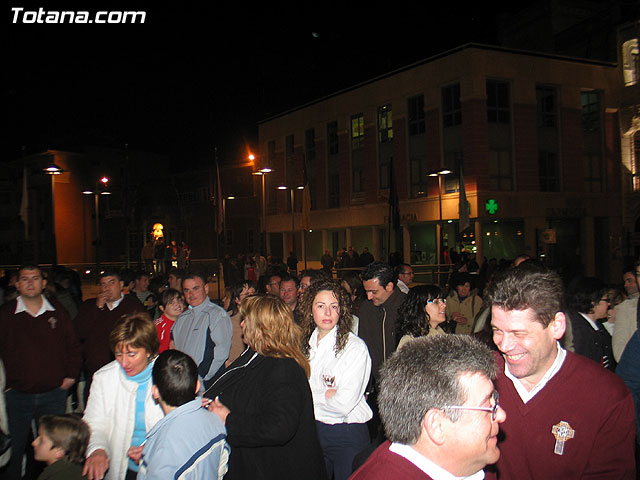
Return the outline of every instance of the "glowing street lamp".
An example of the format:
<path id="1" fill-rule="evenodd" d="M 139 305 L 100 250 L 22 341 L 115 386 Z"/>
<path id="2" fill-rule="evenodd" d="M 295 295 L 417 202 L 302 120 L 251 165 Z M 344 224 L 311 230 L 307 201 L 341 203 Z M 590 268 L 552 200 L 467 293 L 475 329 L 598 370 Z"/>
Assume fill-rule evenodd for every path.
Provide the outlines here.
<path id="1" fill-rule="evenodd" d="M 51 191 L 52 219 L 52 239 L 53 253 L 52 264 L 57 266 L 57 246 L 56 235 L 55 228 L 56 230 L 55 213 L 55 176 L 63 173 L 65 171 L 63 169 L 54 163 L 53 163 L 43 169 L 45 173 L 51 176 Z"/>

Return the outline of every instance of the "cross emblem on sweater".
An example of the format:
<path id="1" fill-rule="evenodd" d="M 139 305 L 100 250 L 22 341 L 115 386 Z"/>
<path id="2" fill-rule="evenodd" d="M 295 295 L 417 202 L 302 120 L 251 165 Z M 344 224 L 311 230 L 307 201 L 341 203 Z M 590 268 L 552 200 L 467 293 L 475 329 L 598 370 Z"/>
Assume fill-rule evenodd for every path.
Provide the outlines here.
<path id="1" fill-rule="evenodd" d="M 555 454 L 559 455 L 563 455 L 565 442 L 575 437 L 575 430 L 573 430 L 568 422 L 562 421 L 552 427 L 552 432 L 556 440 L 554 451 Z"/>

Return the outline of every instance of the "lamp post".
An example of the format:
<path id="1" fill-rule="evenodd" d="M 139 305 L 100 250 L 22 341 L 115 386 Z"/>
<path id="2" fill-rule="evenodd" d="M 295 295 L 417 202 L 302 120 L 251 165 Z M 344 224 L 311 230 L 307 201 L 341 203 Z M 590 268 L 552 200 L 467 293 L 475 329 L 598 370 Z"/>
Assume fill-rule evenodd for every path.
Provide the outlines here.
<path id="1" fill-rule="evenodd" d="M 81 194 L 88 195 L 94 195 L 95 223 L 95 230 L 96 234 L 95 245 L 95 257 L 96 269 L 99 269 L 100 260 L 99 247 L 101 242 L 100 233 L 99 197 L 102 195 L 110 195 L 111 193 L 108 188 L 109 177 L 104 176 L 96 181 L 96 189 L 85 189 Z"/>
<path id="2" fill-rule="evenodd" d="M 265 184 L 265 179 L 266 175 L 273 172 L 273 169 L 268 167 L 264 167 L 257 171 L 252 173 L 252 175 L 260 176 L 262 189 L 261 194 L 261 206 L 262 210 L 261 221 L 261 241 L 262 253 L 266 255 L 266 207 Z M 248 158 L 253 161 L 256 157 L 251 153 Z"/>
<path id="3" fill-rule="evenodd" d="M 294 186 L 281 185 L 276 188 L 282 190 L 289 190 L 290 194 L 291 212 L 291 226 L 292 246 L 292 250 L 296 255 L 295 238 L 295 203 L 294 190 L 303 190 L 305 187 L 302 185 Z"/>
<path id="4" fill-rule="evenodd" d="M 441 266 L 440 268 L 441 261 L 440 256 L 441 256 L 442 236 L 442 180 L 443 176 L 450 174 L 451 170 L 445 168 L 437 170 L 426 173 L 429 177 L 438 177 L 438 198 L 439 216 L 439 220 L 437 226 L 437 235 L 436 256 L 438 272 L 438 284 L 440 285 Z"/>
<path id="5" fill-rule="evenodd" d="M 52 264 L 53 266 L 57 265 L 57 248 L 56 233 L 55 210 L 55 176 L 63 173 L 65 171 L 63 169 L 54 163 L 53 163 L 43 169 L 43 171 L 51 177 L 51 205 L 52 211 L 51 215 L 52 221 L 52 245 L 53 249 Z"/>

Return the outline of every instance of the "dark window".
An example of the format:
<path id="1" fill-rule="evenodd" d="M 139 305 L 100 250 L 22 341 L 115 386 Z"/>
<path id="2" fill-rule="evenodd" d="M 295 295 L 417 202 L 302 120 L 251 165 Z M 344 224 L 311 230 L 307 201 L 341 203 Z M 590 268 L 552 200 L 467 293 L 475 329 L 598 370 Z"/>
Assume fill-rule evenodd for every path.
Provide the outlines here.
<path id="1" fill-rule="evenodd" d="M 339 152 L 338 129 L 337 121 L 334 121 L 327 123 L 327 150 L 330 155 L 337 155 Z"/>
<path id="2" fill-rule="evenodd" d="M 581 94 L 581 104 L 582 108 L 581 112 L 582 128 L 584 131 L 591 132 L 600 130 L 600 119 L 601 115 L 600 98 L 600 93 L 597 91 L 583 91 Z"/>
<path id="3" fill-rule="evenodd" d="M 285 166 L 286 184 L 290 187 L 294 187 L 295 175 L 294 166 L 295 162 L 294 147 L 294 135 L 288 135 L 285 139 Z M 287 208 L 286 206 L 288 212 L 291 212 L 291 200 L 289 195 L 286 196 Z"/>
<path id="4" fill-rule="evenodd" d="M 442 88 L 442 98 L 443 120 L 443 127 L 452 127 L 460 125 L 462 120 L 461 115 L 460 90 L 460 84 L 454 84 Z"/>
<path id="5" fill-rule="evenodd" d="M 304 165 L 306 177 L 304 180 L 305 185 L 309 188 L 310 209 L 314 210 L 317 208 L 316 197 L 316 160 L 315 133 L 315 129 L 312 128 L 305 131 L 305 163 Z"/>
<path id="6" fill-rule="evenodd" d="M 491 80 L 487 80 L 486 84 L 487 98 L 487 114 L 489 123 L 501 123 L 506 124 L 510 123 L 510 111 L 509 88 L 509 83 L 503 81 Z"/>
<path id="7" fill-rule="evenodd" d="M 379 142 L 384 143 L 393 140 L 392 115 L 392 110 L 391 105 L 385 105 L 378 108 L 378 124 Z"/>
<path id="8" fill-rule="evenodd" d="M 539 151 L 539 175 L 540 191 L 549 191 L 547 192 L 559 191 L 558 170 L 557 154 L 555 152 Z"/>
<path id="9" fill-rule="evenodd" d="M 408 120 L 408 125 L 409 135 L 416 135 L 425 133 L 425 124 L 424 101 L 424 95 L 419 95 L 408 98 L 407 102 Z"/>
<path id="10" fill-rule="evenodd" d="M 512 173 L 511 156 L 509 151 L 489 150 L 489 166 L 490 186 L 492 190 L 512 190 Z"/>
<path id="11" fill-rule="evenodd" d="M 273 179 L 273 174 L 267 175 L 265 184 L 266 186 L 265 191 L 267 207 L 267 214 L 271 215 L 277 213 L 277 198 L 275 190 L 275 183 Z M 275 140 L 268 141 L 267 152 L 268 166 L 272 168 L 276 163 L 276 144 Z"/>
<path id="12" fill-rule="evenodd" d="M 547 86 L 536 86 L 537 110 L 537 115 L 538 127 L 556 127 L 558 115 L 557 106 L 557 93 L 556 88 Z"/>

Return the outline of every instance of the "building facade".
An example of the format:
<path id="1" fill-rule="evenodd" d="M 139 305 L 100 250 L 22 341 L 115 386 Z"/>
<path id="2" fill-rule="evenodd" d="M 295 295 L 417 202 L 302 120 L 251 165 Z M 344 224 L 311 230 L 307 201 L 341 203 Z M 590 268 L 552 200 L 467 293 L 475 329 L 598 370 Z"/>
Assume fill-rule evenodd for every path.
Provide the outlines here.
<path id="1" fill-rule="evenodd" d="M 334 253 L 341 247 L 369 248 L 377 259 L 385 259 L 394 251 L 413 264 L 438 264 L 443 248 L 466 249 L 476 253 L 477 258 L 511 258 L 520 253 L 546 257 L 550 265 L 564 269 L 566 274 L 584 273 L 615 282 L 622 265 L 622 213 L 619 117 L 620 94 L 619 69 L 612 63 L 469 44 L 444 53 L 263 121 L 259 126 L 259 168 L 270 167 L 276 170 L 267 176 L 265 193 L 267 248 L 281 254 L 295 246 L 298 256 L 317 261 L 326 248 Z M 282 183 L 290 189 L 303 184 L 306 189 L 280 192 L 274 188 Z M 446 168 L 450 173 L 439 178 L 427 175 Z M 399 215 L 399 229 L 393 226 L 394 211 Z"/>

